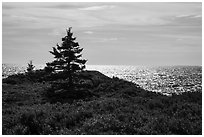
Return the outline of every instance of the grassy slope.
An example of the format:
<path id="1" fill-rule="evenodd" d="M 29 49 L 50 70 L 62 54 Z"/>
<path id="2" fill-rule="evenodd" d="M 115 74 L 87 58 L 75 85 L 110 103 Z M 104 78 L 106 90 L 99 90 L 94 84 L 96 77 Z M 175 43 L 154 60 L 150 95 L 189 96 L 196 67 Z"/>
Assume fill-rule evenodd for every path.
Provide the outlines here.
<path id="1" fill-rule="evenodd" d="M 88 71 L 88 72 L 79 73 L 77 83 L 79 84 L 77 88 L 66 91 L 59 90 L 53 91 L 51 84 L 56 83 L 62 83 L 65 81 L 57 79 L 62 76 L 56 75 L 49 77 L 39 72 L 28 76 L 21 74 L 22 75 L 12 76 L 3 80 L 2 103 L 2 127 L 3 134 L 202 134 L 202 97 L 201 93 L 185 93 L 182 95 L 169 97 L 147 91 L 130 82 L 129 82 L 116 78 L 111 79 L 96 71 Z"/>

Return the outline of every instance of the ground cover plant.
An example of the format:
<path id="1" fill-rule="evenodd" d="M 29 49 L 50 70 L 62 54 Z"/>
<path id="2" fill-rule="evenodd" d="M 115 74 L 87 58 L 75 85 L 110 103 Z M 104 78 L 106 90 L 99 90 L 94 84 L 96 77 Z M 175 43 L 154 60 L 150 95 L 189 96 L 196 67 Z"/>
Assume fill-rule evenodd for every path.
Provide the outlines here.
<path id="1" fill-rule="evenodd" d="M 10 76 L 3 80 L 2 89 L 2 131 L 4 135 L 9 134 L 32 134 L 36 135 L 41 134 L 106 134 L 114 134 L 174 134 L 202 134 L 202 94 L 199 92 L 187 92 L 180 95 L 165 96 L 161 94 L 147 91 L 132 83 L 118 78 L 110 78 L 96 71 L 84 71 L 76 74 L 75 79 L 75 85 L 79 85 L 74 88 L 63 90 L 63 83 L 65 80 L 55 74 L 49 74 L 42 70 L 32 72 L 32 74 L 22 74 Z M 58 83 L 61 87 L 55 89 L 51 86 Z M 33 77 L 33 75 L 39 75 L 39 77 Z M 62 77 L 64 75 L 59 73 Z M 22 76 L 24 80 L 22 82 Z"/>

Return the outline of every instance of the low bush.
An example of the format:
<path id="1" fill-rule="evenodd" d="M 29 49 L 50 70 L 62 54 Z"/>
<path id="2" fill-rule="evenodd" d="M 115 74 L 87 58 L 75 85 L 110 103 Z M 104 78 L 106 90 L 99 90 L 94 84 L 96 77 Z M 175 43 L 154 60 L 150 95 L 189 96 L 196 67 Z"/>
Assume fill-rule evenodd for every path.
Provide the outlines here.
<path id="1" fill-rule="evenodd" d="M 61 78 L 54 74 L 52 78 L 58 77 L 59 79 L 52 82 L 60 85 L 52 87 L 51 81 L 47 81 L 43 84 L 34 82 L 28 83 L 24 82 L 19 85 L 3 85 L 2 98 L 2 132 L 4 135 L 25 134 L 46 135 L 50 134 L 54 135 L 63 134 L 68 134 L 76 135 L 81 134 L 120 135 L 133 135 L 137 134 L 152 135 L 150 134 L 159 135 L 159 134 L 166 135 L 176 134 L 187 135 L 202 135 L 202 93 L 200 92 L 185 93 L 180 95 L 165 96 L 145 90 L 132 83 L 115 78 L 112 81 L 110 78 L 97 76 L 97 73 L 83 72 L 83 79 L 91 81 L 92 86 L 83 86 L 83 85 L 68 89 L 64 88 L 63 82 L 66 83 L 65 79 Z M 17 79 L 21 77 L 27 79 L 31 78 L 32 76 L 24 75 L 22 74 L 17 76 Z M 36 76 L 32 78 L 38 80 Z M 11 76 L 12 79 L 16 78 Z"/>

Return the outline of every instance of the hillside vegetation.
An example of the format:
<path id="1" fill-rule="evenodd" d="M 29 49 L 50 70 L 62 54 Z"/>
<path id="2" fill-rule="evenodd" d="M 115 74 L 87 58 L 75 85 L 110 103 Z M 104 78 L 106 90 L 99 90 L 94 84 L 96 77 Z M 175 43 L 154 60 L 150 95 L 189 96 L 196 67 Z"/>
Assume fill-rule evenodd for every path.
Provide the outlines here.
<path id="1" fill-rule="evenodd" d="M 170 97 L 144 90 L 137 85 L 122 79 L 115 78 L 110 78 L 97 71 L 84 71 L 76 74 L 73 82 L 75 86 L 66 90 L 62 87 L 66 86 L 66 78 L 62 71 L 56 74 L 48 74 L 42 70 L 38 70 L 31 73 L 13 75 L 3 80 L 2 89 L 2 131 L 4 135 L 28 134 L 37 135 L 41 134 L 45 135 L 52 134 L 97 134 L 104 135 L 117 134 L 121 135 L 142 134 L 148 135 L 149 134 L 191 134 L 202 134 L 202 93 L 198 92 L 187 92 L 180 95 L 173 95 Z"/>

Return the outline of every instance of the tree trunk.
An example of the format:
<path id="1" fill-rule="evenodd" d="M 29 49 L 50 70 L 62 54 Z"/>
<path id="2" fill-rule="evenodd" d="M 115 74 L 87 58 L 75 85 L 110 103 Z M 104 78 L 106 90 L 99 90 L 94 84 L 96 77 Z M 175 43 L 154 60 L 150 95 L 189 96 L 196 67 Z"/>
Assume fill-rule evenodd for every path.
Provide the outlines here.
<path id="1" fill-rule="evenodd" d="M 72 75 L 70 67 L 70 61 L 68 64 L 68 73 L 69 83 L 68 81 L 69 87 L 70 87 L 74 86 L 73 85 Z"/>
<path id="2" fill-rule="evenodd" d="M 69 87 L 72 87 L 73 85 L 72 75 L 70 71 L 69 73 Z"/>

